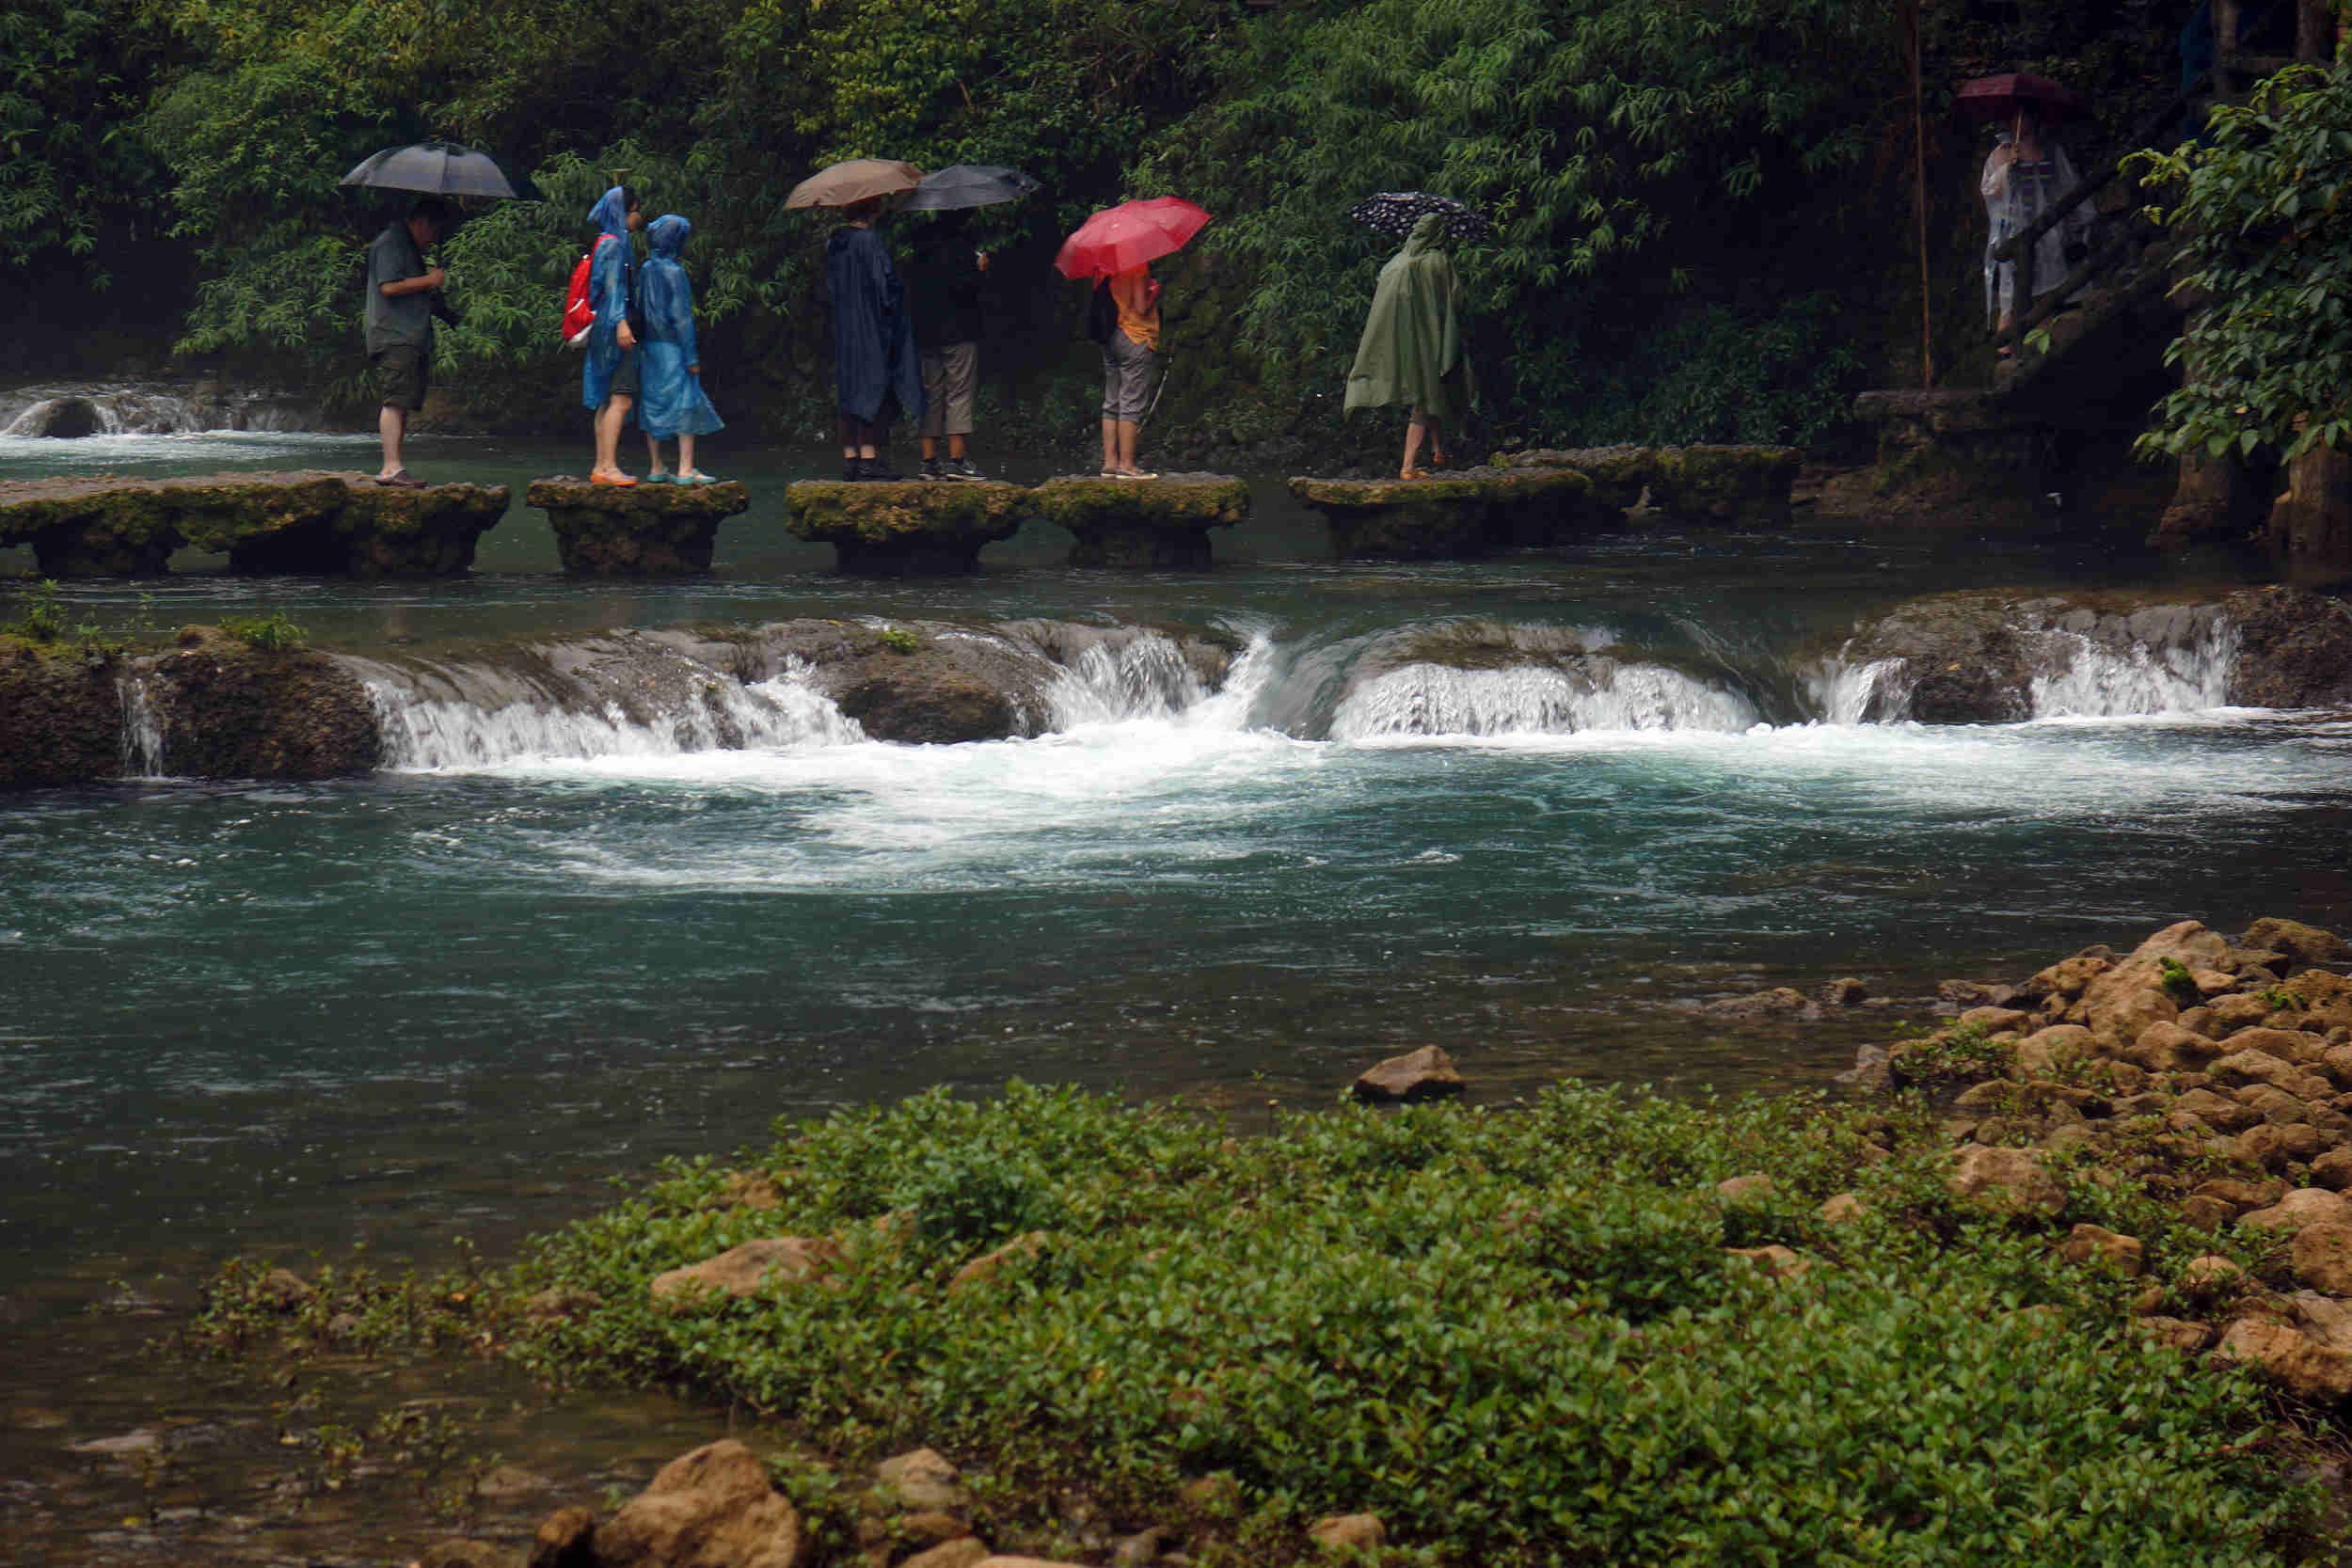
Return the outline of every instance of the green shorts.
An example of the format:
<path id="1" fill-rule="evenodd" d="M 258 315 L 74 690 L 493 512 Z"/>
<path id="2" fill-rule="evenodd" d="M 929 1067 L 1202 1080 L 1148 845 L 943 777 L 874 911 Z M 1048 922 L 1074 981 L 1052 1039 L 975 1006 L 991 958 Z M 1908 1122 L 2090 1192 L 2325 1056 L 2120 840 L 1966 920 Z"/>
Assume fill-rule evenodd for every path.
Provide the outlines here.
<path id="1" fill-rule="evenodd" d="M 413 345 L 396 344 L 370 356 L 370 383 L 380 404 L 416 413 L 423 407 L 429 387 L 429 359 L 425 351 Z"/>

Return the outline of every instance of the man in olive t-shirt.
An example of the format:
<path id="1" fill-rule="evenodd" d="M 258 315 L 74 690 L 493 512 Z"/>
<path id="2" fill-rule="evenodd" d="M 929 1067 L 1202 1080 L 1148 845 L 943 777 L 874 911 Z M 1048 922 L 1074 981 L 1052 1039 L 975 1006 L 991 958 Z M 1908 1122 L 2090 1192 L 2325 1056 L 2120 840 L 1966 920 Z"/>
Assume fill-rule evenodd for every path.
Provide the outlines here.
<path id="1" fill-rule="evenodd" d="M 413 205 L 405 222 L 388 225 L 370 245 L 364 316 L 365 341 L 373 384 L 380 401 L 379 426 L 384 459 L 377 483 L 403 487 L 421 487 L 422 483 L 405 473 L 402 450 L 408 415 L 422 408 L 428 388 L 436 294 L 447 279 L 443 268 L 426 265 L 422 254 L 447 229 L 451 209 L 440 198 L 426 196 Z"/>

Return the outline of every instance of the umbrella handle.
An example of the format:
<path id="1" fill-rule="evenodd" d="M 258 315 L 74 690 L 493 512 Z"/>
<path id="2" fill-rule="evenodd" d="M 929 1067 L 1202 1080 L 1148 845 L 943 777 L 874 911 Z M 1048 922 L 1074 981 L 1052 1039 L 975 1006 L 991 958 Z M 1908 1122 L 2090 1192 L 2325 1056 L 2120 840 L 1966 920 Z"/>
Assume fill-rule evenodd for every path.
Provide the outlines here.
<path id="1" fill-rule="evenodd" d="M 1148 422 L 1155 414 L 1168 382 L 1172 361 L 1168 356 L 1162 355 L 1162 373 L 1158 380 L 1152 402 L 1148 407 L 1142 422 Z"/>

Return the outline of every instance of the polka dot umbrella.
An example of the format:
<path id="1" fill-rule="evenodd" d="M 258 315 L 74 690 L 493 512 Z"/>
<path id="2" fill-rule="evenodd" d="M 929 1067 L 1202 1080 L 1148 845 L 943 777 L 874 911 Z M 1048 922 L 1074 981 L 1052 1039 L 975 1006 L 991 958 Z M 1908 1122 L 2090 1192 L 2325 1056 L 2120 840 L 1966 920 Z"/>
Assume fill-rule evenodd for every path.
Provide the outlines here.
<path id="1" fill-rule="evenodd" d="M 1421 217 L 1432 212 L 1445 217 L 1448 237 L 1461 241 L 1474 241 L 1491 236 L 1493 225 L 1482 214 L 1458 200 L 1430 193 L 1414 191 L 1378 193 L 1349 209 L 1349 217 L 1392 238 L 1406 238 Z"/>

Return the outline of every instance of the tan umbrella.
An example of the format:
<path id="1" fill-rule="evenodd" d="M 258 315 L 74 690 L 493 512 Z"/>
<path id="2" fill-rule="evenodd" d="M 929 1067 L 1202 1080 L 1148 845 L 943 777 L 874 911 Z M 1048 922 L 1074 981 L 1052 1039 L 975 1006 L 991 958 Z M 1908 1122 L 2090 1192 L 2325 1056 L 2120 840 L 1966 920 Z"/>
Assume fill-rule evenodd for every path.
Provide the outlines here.
<path id="1" fill-rule="evenodd" d="M 788 209 L 844 207 L 873 198 L 897 196 L 914 190 L 923 178 L 923 170 L 906 162 L 877 159 L 855 159 L 834 164 L 801 182 L 790 193 L 785 205 Z"/>

